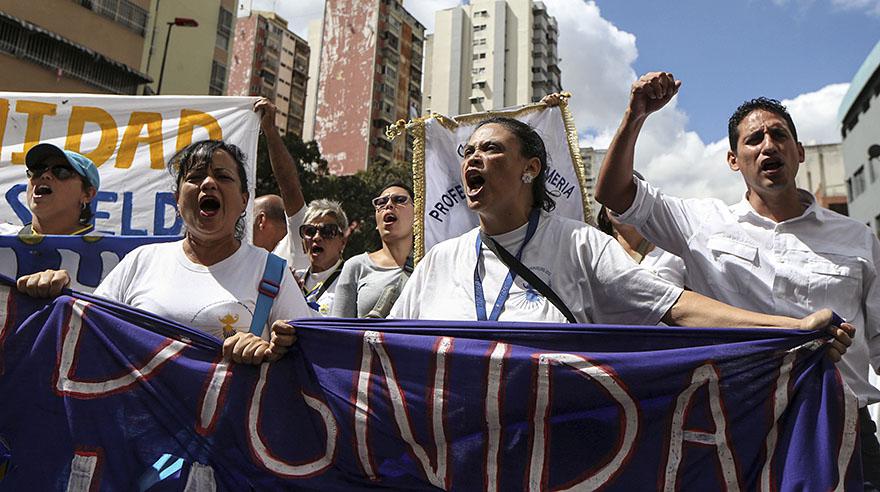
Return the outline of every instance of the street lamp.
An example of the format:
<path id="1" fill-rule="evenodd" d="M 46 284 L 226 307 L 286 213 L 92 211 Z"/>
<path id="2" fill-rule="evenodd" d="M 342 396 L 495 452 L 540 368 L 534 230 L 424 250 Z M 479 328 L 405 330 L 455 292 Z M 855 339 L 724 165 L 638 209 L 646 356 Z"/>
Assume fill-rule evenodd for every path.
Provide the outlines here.
<path id="1" fill-rule="evenodd" d="M 198 22 L 194 19 L 177 17 L 172 21 L 167 23 L 168 27 L 160 72 L 159 82 L 156 94 L 161 94 L 165 65 L 171 32 L 174 26 L 189 27 L 198 27 Z"/>

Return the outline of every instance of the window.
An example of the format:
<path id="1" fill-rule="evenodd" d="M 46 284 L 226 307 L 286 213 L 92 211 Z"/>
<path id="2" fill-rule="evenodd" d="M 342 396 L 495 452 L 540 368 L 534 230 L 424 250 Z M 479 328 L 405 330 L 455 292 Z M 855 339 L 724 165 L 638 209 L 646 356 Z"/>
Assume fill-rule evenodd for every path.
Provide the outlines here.
<path id="1" fill-rule="evenodd" d="M 474 17 L 489 17 L 489 14 L 487 10 L 480 10 L 474 12 Z"/>
<path id="2" fill-rule="evenodd" d="M 472 75 L 480 75 L 485 73 L 486 69 L 485 67 L 476 67 L 472 69 Z"/>
<path id="3" fill-rule="evenodd" d="M 475 38 L 473 41 L 473 45 L 476 46 L 481 46 L 486 45 L 486 38 Z"/>
<path id="4" fill-rule="evenodd" d="M 475 53 L 473 56 L 473 60 L 484 59 L 486 58 L 486 53 Z"/>
<path id="5" fill-rule="evenodd" d="M 479 88 L 485 88 L 486 86 L 486 81 L 481 80 L 473 83 L 472 84 L 472 88 L 476 89 Z"/>
<path id="6" fill-rule="evenodd" d="M 221 7 L 219 11 L 217 30 L 216 47 L 220 48 L 224 50 L 228 50 L 232 31 L 233 18 L 233 14 L 229 11 Z"/>
<path id="7" fill-rule="evenodd" d="M 853 198 L 855 198 L 862 194 L 865 190 L 866 186 L 864 172 L 864 166 L 860 166 L 853 175 L 852 180 L 852 194 Z"/>
<path id="8" fill-rule="evenodd" d="M 848 201 L 850 201 L 851 202 L 854 198 L 853 191 L 852 178 L 848 178 L 846 181 L 847 191 Z"/>
<path id="9" fill-rule="evenodd" d="M 76 0 L 79 4 L 132 30 L 143 36 L 145 33 L 149 14 L 146 10 L 127 0 Z"/>
<path id="10" fill-rule="evenodd" d="M 473 31 L 476 32 L 483 31 L 485 30 L 487 26 L 485 25 L 476 25 L 473 27 Z"/>
<path id="11" fill-rule="evenodd" d="M 393 16 L 389 16 L 388 18 L 390 27 L 395 30 L 399 30 L 401 26 L 401 22 Z"/>
<path id="12" fill-rule="evenodd" d="M 398 41 L 399 43 L 398 37 L 388 32 L 385 33 L 386 45 L 392 48 L 397 49 L 398 47 Z"/>
<path id="13" fill-rule="evenodd" d="M 223 95 L 225 90 L 226 74 L 226 66 L 213 60 L 212 65 L 212 69 L 209 90 L 209 95 Z"/>

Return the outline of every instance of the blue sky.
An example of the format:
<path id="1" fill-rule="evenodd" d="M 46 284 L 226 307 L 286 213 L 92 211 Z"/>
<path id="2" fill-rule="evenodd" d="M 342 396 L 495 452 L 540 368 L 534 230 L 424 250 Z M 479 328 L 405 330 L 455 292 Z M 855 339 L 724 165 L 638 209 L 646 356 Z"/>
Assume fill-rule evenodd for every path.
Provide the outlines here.
<path id="1" fill-rule="evenodd" d="M 626 107 L 631 83 L 642 73 L 652 70 L 670 70 L 685 83 L 677 98 L 648 120 L 640 137 L 636 154 L 636 168 L 667 193 L 687 197 L 716 196 L 729 203 L 740 199 L 744 190 L 741 177 L 726 167 L 726 122 L 731 112 L 745 99 L 762 95 L 782 99 L 792 113 L 804 143 L 837 143 L 840 139 L 837 109 L 853 75 L 880 37 L 880 0 L 685 0 L 669 1 L 623 0 L 544 0 L 550 14 L 556 16 L 560 30 L 558 49 L 564 89 L 575 94 L 570 103 L 583 146 L 607 148 Z M 306 38 L 308 21 L 321 16 L 324 0 L 253 0 L 254 9 L 271 9 L 274 3 L 294 31 Z M 404 6 L 432 32 L 434 11 L 458 5 L 460 0 L 404 0 Z"/>
<path id="2" fill-rule="evenodd" d="M 641 1 L 597 1 L 603 16 L 621 29 L 636 34 L 639 55 L 633 66 L 639 73 L 666 67 L 687 84 L 678 106 L 689 115 L 689 127 L 706 140 L 716 140 L 726 135 L 726 119 L 740 102 L 758 95 L 787 99 L 836 83 L 848 83 L 864 59 L 880 38 L 880 15 L 871 15 L 868 8 L 843 8 L 825 0 L 811 2 L 733 1 L 684 0 L 671 2 Z"/>

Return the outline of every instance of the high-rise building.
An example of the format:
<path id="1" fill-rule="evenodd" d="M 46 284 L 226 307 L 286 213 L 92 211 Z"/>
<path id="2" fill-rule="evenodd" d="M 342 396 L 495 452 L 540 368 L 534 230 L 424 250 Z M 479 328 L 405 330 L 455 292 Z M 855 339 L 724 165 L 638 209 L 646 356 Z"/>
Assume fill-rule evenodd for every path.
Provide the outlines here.
<path id="1" fill-rule="evenodd" d="M 561 91 L 561 76 L 557 53 L 558 28 L 555 18 L 549 15 L 543 2 L 530 0 L 473 0 L 468 4 L 438 11 L 435 16 L 435 30 L 427 39 L 423 106 L 425 110 L 451 116 L 537 102 L 545 95 Z"/>
<path id="2" fill-rule="evenodd" d="M 421 114 L 421 88 L 424 28 L 403 6 L 401 0 L 327 0 L 324 11 L 320 46 L 311 46 L 313 55 L 320 58 L 314 91 L 307 96 L 314 104 L 314 113 L 306 112 L 307 128 L 311 125 L 313 138 L 318 142 L 323 156 L 328 162 L 331 172 L 339 174 L 349 174 L 365 169 L 370 165 L 411 160 L 411 140 L 402 138 L 391 141 L 385 135 L 386 128 L 399 119 L 409 119 Z"/>
<path id="3" fill-rule="evenodd" d="M 814 193 L 819 204 L 844 215 L 848 214 L 845 178 L 845 174 L 841 144 L 835 143 L 833 144 L 805 145 L 805 161 L 800 165 L 796 180 L 797 186 Z"/>
<path id="4" fill-rule="evenodd" d="M 596 181 L 598 174 L 607 153 L 607 149 L 596 149 L 592 147 L 581 147 L 580 152 L 583 161 L 585 178 L 586 192 L 589 197 L 591 210 L 595 219 L 601 205 L 594 198 Z"/>
<path id="5" fill-rule="evenodd" d="M 880 135 L 877 130 L 880 126 L 880 41 L 874 47 L 854 76 L 839 109 L 838 115 L 841 122 L 843 160 L 845 169 L 847 193 L 849 198 L 848 207 L 849 215 L 870 227 L 880 236 Z"/>
<path id="6" fill-rule="evenodd" d="M 234 50 L 228 78 L 227 95 L 253 95 L 267 97 L 277 106 L 276 125 L 282 134 L 291 133 L 302 137 L 310 51 L 308 44 L 301 38 L 290 31 L 286 20 L 272 12 L 252 11 L 248 17 L 240 18 L 236 21 Z"/>
<path id="7" fill-rule="evenodd" d="M 148 31 L 149 7 L 150 0 L 119 0 L 112 2 L 87 2 L 64 0 L 0 0 L 0 90 L 15 91 L 108 93 L 115 94 L 136 94 L 140 86 L 151 81 L 150 77 L 140 71 L 141 57 Z"/>
<path id="8" fill-rule="evenodd" d="M 226 95 L 226 78 L 232 51 L 233 33 L 238 0 L 199 0 L 171 1 L 150 0 L 150 23 L 147 29 L 147 37 L 142 55 L 142 70 L 150 75 L 154 82 L 146 88 L 145 93 L 156 94 L 161 84 L 161 95 Z M 173 25 L 176 19 L 195 20 L 199 26 Z M 112 4 L 118 0 L 101 0 L 93 4 Z M 166 52 L 166 39 L 169 43 Z"/>

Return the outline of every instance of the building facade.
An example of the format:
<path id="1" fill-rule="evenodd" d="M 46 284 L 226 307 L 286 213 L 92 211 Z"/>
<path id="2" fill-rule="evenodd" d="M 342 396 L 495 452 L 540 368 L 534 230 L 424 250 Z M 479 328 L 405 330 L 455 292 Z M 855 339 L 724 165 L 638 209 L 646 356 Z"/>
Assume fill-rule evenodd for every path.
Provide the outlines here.
<path id="1" fill-rule="evenodd" d="M 591 210 L 595 219 L 601 206 L 595 199 L 594 195 L 597 176 L 607 153 L 607 149 L 596 149 L 592 147 L 582 147 L 580 150 L 584 166 L 586 186 L 586 192 L 589 197 Z"/>
<path id="2" fill-rule="evenodd" d="M 136 94 L 143 84 L 150 82 L 150 77 L 140 71 L 141 58 L 148 30 L 149 0 L 127 0 L 86 2 L 67 0 L 0 0 L 0 91 L 72 92 L 124 94 Z"/>
<path id="3" fill-rule="evenodd" d="M 830 144 L 810 145 L 804 146 L 805 154 L 805 160 L 800 166 L 796 179 L 797 186 L 813 193 L 821 206 L 835 211 L 844 215 L 848 215 L 845 173 L 841 143 Z"/>
<path id="4" fill-rule="evenodd" d="M 870 227 L 880 236 L 880 175 L 880 94 L 880 42 L 878 42 L 856 73 L 842 102 L 838 114 L 841 124 L 843 162 L 845 170 L 849 215 Z"/>
<path id="5" fill-rule="evenodd" d="M 538 102 L 544 95 L 561 91 L 561 76 L 557 53 L 558 29 L 556 19 L 549 15 L 543 2 L 530 0 L 473 0 L 469 4 L 439 11 L 435 15 L 435 31 L 427 38 L 423 107 L 427 111 L 452 116 Z"/>
<path id="6" fill-rule="evenodd" d="M 411 118 L 421 114 L 421 92 L 424 28 L 403 6 L 401 0 L 327 0 L 322 23 L 320 45 L 312 47 L 313 57 L 320 57 L 314 91 L 307 98 L 314 103 L 314 112 L 307 112 L 306 118 L 312 130 L 311 135 L 318 143 L 331 171 L 337 174 L 351 174 L 375 164 L 412 160 L 411 139 L 401 137 L 392 141 L 384 135 L 387 127 L 398 120 Z"/>
<path id="7" fill-rule="evenodd" d="M 290 31 L 286 20 L 272 12 L 252 11 L 248 17 L 237 19 L 233 56 L 228 78 L 227 95 L 262 96 L 271 99 L 277 108 L 276 125 L 282 134 L 291 133 L 302 138 L 310 51 L 308 44 L 301 38 Z"/>
<path id="8" fill-rule="evenodd" d="M 232 51 L 235 20 L 239 0 L 188 0 L 184 1 L 150 0 L 150 23 L 147 29 L 147 37 L 142 53 L 141 70 L 149 75 L 154 81 L 145 88 L 144 94 L 157 94 L 161 85 L 161 95 L 226 95 L 226 79 Z M 191 19 L 198 22 L 198 27 L 168 26 L 178 18 Z M 102 0 L 94 3 L 112 3 L 118 0 Z M 168 42 L 167 56 L 165 51 L 166 38 Z M 162 72 L 163 58 L 165 67 Z"/>

